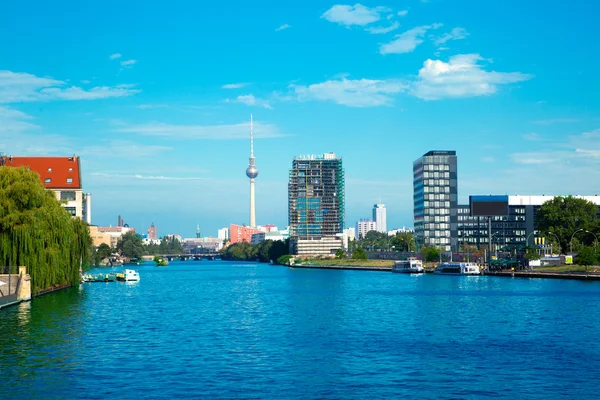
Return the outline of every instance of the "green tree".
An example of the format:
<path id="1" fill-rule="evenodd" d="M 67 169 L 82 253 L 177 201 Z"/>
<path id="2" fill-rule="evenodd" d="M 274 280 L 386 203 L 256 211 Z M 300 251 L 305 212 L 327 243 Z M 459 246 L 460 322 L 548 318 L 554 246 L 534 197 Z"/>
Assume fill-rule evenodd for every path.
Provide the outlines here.
<path id="1" fill-rule="evenodd" d="M 79 218 L 73 218 L 61 205 L 52 191 L 47 191 L 41 183 L 38 174 L 25 168 L 0 166 L 0 267 L 14 267 L 22 265 L 27 266 L 32 280 L 32 290 L 33 294 L 56 285 L 75 284 L 79 282 L 79 267 L 85 268 L 93 255 L 88 225 Z"/>
<path id="2" fill-rule="evenodd" d="M 280 257 L 276 259 L 276 263 L 280 265 L 289 265 L 290 260 L 292 256 L 288 254 L 286 255 L 280 256 Z"/>
<path id="3" fill-rule="evenodd" d="M 352 255 L 352 259 L 366 260 L 368 259 L 368 255 L 366 251 L 364 249 L 360 248 L 356 248 L 353 253 Z"/>
<path id="4" fill-rule="evenodd" d="M 127 257 L 133 259 L 138 259 L 143 256 L 145 251 L 141 236 L 133 232 L 129 231 L 121 236 L 117 243 L 117 250 L 122 256 Z"/>
<path id="5" fill-rule="evenodd" d="M 425 246 L 421 249 L 421 253 L 423 257 L 423 259 L 427 262 L 431 262 L 438 261 L 440 257 L 440 252 L 438 248 L 434 247 L 431 247 Z"/>
<path id="6" fill-rule="evenodd" d="M 583 246 L 579 251 L 575 258 L 575 263 L 579 265 L 589 266 L 590 265 L 595 265 L 598 263 L 598 259 L 597 255 L 594 250 L 594 248 L 587 246 Z"/>
<path id="7" fill-rule="evenodd" d="M 526 259 L 529 260 L 539 260 L 540 258 L 540 256 L 536 248 L 532 246 L 528 246 L 527 249 L 525 256 Z"/>
<path id="8" fill-rule="evenodd" d="M 267 263 L 271 261 L 271 259 L 269 255 L 270 249 L 273 245 L 273 241 L 271 240 L 264 240 L 256 246 L 257 248 L 256 250 L 257 256 L 260 262 Z"/>
<path id="9" fill-rule="evenodd" d="M 398 233 L 396 236 L 392 237 L 391 242 L 392 246 L 394 246 L 397 251 L 407 251 L 405 252 L 415 251 L 416 248 L 413 234 L 407 232 L 405 233 Z"/>
<path id="10" fill-rule="evenodd" d="M 346 254 L 344 250 L 344 249 L 341 248 L 337 250 L 335 254 L 335 258 L 339 259 L 343 259 L 346 258 Z"/>
<path id="11" fill-rule="evenodd" d="M 106 243 L 102 243 L 97 247 L 97 251 L 98 255 L 100 258 L 100 260 L 110 257 L 110 256 L 112 253 L 112 249 Z"/>
<path id="12" fill-rule="evenodd" d="M 573 234 L 580 229 L 587 230 L 594 229 L 597 223 L 596 216 L 598 209 L 595 204 L 587 200 L 575 198 L 571 196 L 565 197 L 558 196 L 544 203 L 536 213 L 536 229 L 542 232 L 542 235 L 552 236 L 548 232 L 555 234 L 559 239 L 561 247 L 564 251 L 569 248 L 570 241 Z M 585 242 L 583 243 L 591 244 L 594 239 L 592 235 L 583 235 L 579 238 Z"/>
<path id="13" fill-rule="evenodd" d="M 284 241 L 278 240 L 273 242 L 272 245 L 269 250 L 269 260 L 275 260 L 275 261 L 279 259 L 279 257 L 290 254 L 289 253 L 289 238 Z"/>

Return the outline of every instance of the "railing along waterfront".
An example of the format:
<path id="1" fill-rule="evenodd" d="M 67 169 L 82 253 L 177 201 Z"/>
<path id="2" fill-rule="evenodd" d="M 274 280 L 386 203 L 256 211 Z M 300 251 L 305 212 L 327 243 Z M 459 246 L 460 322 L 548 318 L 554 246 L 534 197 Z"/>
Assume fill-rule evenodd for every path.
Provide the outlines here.
<path id="1" fill-rule="evenodd" d="M 16 302 L 18 299 L 18 294 L 20 283 L 20 276 L 18 271 L 18 267 L 12 266 L 4 266 L 0 268 L 0 307 L 4 306 L 4 305 Z"/>

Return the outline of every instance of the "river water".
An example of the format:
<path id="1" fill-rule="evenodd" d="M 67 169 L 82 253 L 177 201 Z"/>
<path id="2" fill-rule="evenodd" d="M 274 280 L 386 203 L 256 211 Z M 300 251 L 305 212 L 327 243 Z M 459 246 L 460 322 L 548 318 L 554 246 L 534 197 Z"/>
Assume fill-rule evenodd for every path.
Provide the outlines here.
<path id="1" fill-rule="evenodd" d="M 140 283 L 92 283 L 42 296 L 28 303 L 0 310 L 0 399 L 43 399 L 264 398 L 387 399 L 404 397 L 438 399 L 583 399 L 600 398 L 600 283 L 589 282 L 491 277 L 418 276 L 377 272 L 297 269 L 262 264 L 213 261 L 172 262 L 166 269 L 149 264 L 139 266 Z"/>

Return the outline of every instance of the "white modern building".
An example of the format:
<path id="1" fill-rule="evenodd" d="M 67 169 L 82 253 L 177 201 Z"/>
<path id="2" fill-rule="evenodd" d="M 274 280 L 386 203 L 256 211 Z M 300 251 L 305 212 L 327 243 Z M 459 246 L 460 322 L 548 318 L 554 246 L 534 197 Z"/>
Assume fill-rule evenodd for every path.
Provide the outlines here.
<path id="1" fill-rule="evenodd" d="M 375 221 L 370 220 L 366 219 L 363 219 L 358 222 L 357 221 L 356 230 L 357 238 L 359 239 L 364 238 L 366 234 L 370 231 L 377 231 L 377 225 Z"/>
<path id="2" fill-rule="evenodd" d="M 218 238 L 223 241 L 224 240 L 228 240 L 229 238 L 229 228 L 223 228 L 218 230 Z"/>
<path id="3" fill-rule="evenodd" d="M 376 224 L 376 231 L 384 233 L 387 231 L 386 220 L 386 208 L 384 204 L 379 203 L 374 205 L 373 210 L 373 220 Z"/>

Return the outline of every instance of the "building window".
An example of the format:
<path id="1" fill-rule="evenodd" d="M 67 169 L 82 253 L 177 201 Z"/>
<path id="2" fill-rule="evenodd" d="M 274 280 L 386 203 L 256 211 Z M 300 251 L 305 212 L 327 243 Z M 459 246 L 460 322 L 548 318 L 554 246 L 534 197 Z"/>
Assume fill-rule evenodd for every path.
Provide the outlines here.
<path id="1" fill-rule="evenodd" d="M 65 210 L 71 214 L 72 216 L 76 216 L 76 207 L 65 207 Z"/>
<path id="2" fill-rule="evenodd" d="M 67 184 L 72 184 L 73 182 L 73 178 L 67 178 L 66 181 Z"/>
<path id="3" fill-rule="evenodd" d="M 51 178 L 46 178 L 44 182 L 47 183 L 51 183 Z"/>
<path id="4" fill-rule="evenodd" d="M 61 191 L 60 198 L 62 200 L 68 201 L 72 201 L 76 200 L 76 192 L 74 191 Z"/>

